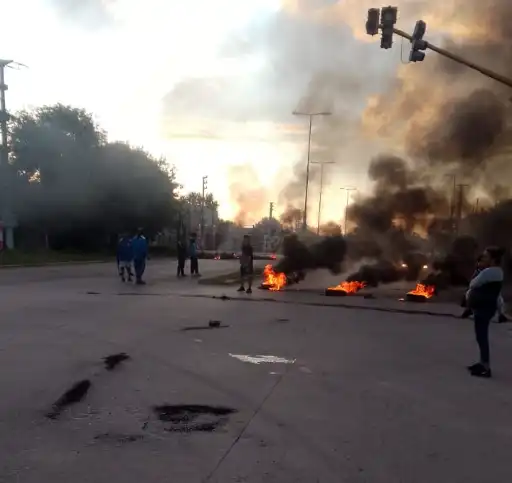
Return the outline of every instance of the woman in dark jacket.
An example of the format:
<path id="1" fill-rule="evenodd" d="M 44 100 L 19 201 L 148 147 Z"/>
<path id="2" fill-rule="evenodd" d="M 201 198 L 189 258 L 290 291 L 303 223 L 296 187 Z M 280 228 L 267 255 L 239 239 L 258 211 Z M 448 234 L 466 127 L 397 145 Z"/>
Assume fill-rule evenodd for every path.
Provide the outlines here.
<path id="1" fill-rule="evenodd" d="M 489 378 L 492 376 L 490 365 L 489 335 L 489 328 L 490 322 L 498 307 L 498 301 L 501 292 L 503 281 L 503 272 L 500 266 L 503 254 L 501 249 L 494 247 L 489 247 L 484 252 L 481 259 L 481 263 L 483 270 L 475 277 L 471 281 L 466 295 L 467 303 L 467 307 L 474 313 L 474 321 L 475 333 L 480 352 L 480 362 L 468 367 L 468 369 L 473 376 Z"/>

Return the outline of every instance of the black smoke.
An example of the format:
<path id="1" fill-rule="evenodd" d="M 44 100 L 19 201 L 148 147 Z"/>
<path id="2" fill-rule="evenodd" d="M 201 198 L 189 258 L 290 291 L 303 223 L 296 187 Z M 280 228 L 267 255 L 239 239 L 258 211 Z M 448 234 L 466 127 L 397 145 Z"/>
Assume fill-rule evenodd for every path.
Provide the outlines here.
<path id="1" fill-rule="evenodd" d="M 346 252 L 346 243 L 342 236 L 335 236 L 325 237 L 320 241 L 308 246 L 294 233 L 285 237 L 283 241 L 283 258 L 279 261 L 275 267 L 275 271 L 290 274 L 297 272 L 305 272 L 322 268 L 327 269 L 334 274 L 339 274 L 342 270 L 342 265 Z"/>

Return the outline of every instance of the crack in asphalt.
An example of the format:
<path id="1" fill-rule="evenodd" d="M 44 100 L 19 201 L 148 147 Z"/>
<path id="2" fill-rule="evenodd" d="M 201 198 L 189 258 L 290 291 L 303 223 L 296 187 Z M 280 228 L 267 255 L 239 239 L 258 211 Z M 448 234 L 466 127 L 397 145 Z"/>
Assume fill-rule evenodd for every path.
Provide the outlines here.
<path id="1" fill-rule="evenodd" d="M 358 306 L 342 303 L 338 303 L 334 304 L 330 303 L 299 300 L 282 300 L 271 298 L 265 298 L 231 297 L 224 295 L 219 296 L 215 295 L 199 294 L 169 293 L 148 293 L 135 292 L 131 293 L 118 293 L 117 296 L 150 296 L 167 297 L 172 296 L 186 298 L 201 298 L 214 299 L 226 301 L 257 302 L 270 302 L 283 304 L 287 304 L 324 307 L 341 308 L 357 310 L 365 310 L 416 315 L 426 315 L 436 317 L 446 317 L 458 319 L 460 316 L 449 313 L 443 313 L 426 310 L 405 309 L 385 307 L 369 306 Z"/>

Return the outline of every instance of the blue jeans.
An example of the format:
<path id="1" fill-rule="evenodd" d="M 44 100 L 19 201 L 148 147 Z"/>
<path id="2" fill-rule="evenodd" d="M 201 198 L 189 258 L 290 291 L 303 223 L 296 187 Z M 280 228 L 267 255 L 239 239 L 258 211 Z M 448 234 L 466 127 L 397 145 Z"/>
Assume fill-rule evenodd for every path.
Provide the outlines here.
<path id="1" fill-rule="evenodd" d="M 489 333 L 489 328 L 490 322 L 496 311 L 495 308 L 491 310 L 483 309 L 475 310 L 473 311 L 474 317 L 475 336 L 479 347 L 480 355 L 480 362 L 486 365 L 490 363 Z"/>

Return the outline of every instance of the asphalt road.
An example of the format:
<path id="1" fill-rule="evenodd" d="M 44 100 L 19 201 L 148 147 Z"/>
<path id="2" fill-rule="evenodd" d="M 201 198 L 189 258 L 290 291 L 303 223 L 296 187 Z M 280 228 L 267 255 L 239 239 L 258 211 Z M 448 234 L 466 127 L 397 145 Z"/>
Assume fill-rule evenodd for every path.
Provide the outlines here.
<path id="1" fill-rule="evenodd" d="M 365 310 L 246 300 L 208 298 L 207 288 L 188 280 L 179 282 L 156 263 L 148 272 L 149 287 L 121 290 L 110 266 L 67 267 L 0 271 L 0 482 L 51 483 L 163 482 L 374 483 L 501 483 L 512 480 L 510 457 L 512 389 L 512 337 L 508 325 L 493 326 L 494 380 L 472 379 L 463 368 L 476 357 L 470 323 L 450 318 Z M 47 417 L 57 399 L 76 382 L 86 379 L 92 384 L 82 400 L 65 408 L 54 420 Z M 132 358 L 108 372 L 101 358 L 124 351 Z M 205 261 L 202 272 L 218 273 L 226 268 Z M 226 327 L 205 329 L 211 319 Z"/>

